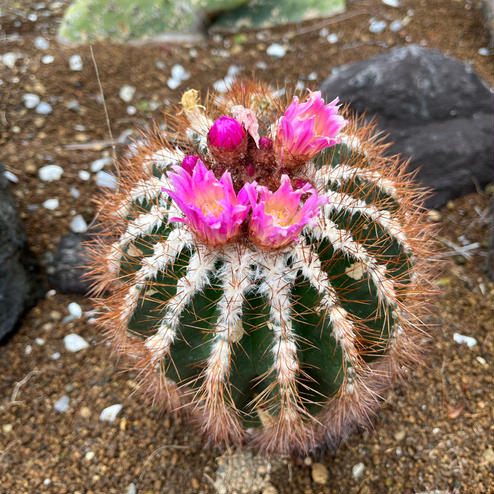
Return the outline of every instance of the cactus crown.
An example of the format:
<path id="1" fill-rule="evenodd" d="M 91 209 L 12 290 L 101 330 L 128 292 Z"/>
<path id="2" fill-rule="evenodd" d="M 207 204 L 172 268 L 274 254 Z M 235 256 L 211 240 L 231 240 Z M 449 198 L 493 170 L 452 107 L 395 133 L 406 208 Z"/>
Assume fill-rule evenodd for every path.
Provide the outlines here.
<path id="1" fill-rule="evenodd" d="M 92 244 L 92 270 L 100 321 L 117 352 L 128 356 L 143 388 L 160 404 L 188 412 L 215 443 L 249 442 L 268 452 L 305 452 L 319 444 L 336 443 L 356 425 L 368 424 L 391 381 L 418 360 L 424 302 L 428 292 L 426 270 L 430 240 L 420 207 L 421 190 L 414 186 L 399 157 L 384 157 L 385 145 L 372 127 L 344 112 L 346 119 L 338 113 L 337 100 L 326 105 L 318 93 L 311 93 L 303 104 L 296 97 L 289 106 L 263 85 L 237 81 L 226 95 L 211 95 L 202 107 L 194 90 L 185 93 L 178 110 L 167 115 L 167 132 L 157 131 L 136 147 L 135 153 L 121 164 L 120 188 L 100 199 L 102 229 Z"/>

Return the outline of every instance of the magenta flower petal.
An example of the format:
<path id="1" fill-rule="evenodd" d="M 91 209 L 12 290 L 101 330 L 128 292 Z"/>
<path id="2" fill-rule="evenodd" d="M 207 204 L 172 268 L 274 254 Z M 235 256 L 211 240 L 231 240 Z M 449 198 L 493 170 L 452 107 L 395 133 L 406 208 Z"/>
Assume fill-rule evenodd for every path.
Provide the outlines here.
<path id="1" fill-rule="evenodd" d="M 278 127 L 275 139 L 275 149 L 278 160 L 282 166 L 296 166 L 312 159 L 322 150 L 339 142 L 337 135 L 347 122 L 338 112 L 338 98 L 326 105 L 319 91 L 315 92 L 309 91 L 309 97 L 306 102 L 300 103 L 298 98 L 294 96 L 294 99 L 278 122 Z"/>
<path id="2" fill-rule="evenodd" d="M 174 201 L 184 214 L 184 218 L 171 218 L 170 221 L 176 221 L 186 223 L 196 235 L 199 240 L 212 246 L 224 244 L 236 236 L 239 232 L 242 224 L 250 210 L 249 195 L 245 185 L 237 195 L 234 190 L 230 174 L 226 171 L 219 181 L 212 171 L 207 169 L 204 163 L 198 158 L 191 174 L 185 167 L 173 167 L 174 173 L 167 174 L 174 190 L 164 189 Z"/>
<path id="3" fill-rule="evenodd" d="M 290 180 L 287 175 L 283 175 L 280 186 L 276 192 L 272 192 L 264 186 L 256 186 L 258 194 L 254 194 L 249 188 L 249 198 L 252 209 L 251 219 L 249 225 L 249 233 L 254 242 L 263 248 L 278 248 L 285 247 L 296 239 L 302 230 L 319 212 L 319 208 L 327 202 L 327 198 L 319 196 L 317 192 L 309 183 L 305 183 L 300 189 L 293 190 Z M 301 196 L 309 194 L 308 198 L 301 204 Z"/>

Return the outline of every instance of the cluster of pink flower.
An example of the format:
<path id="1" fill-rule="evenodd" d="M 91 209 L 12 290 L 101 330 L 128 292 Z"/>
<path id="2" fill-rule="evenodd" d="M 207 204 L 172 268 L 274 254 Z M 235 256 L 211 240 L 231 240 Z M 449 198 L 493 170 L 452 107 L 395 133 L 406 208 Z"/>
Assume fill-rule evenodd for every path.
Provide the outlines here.
<path id="1" fill-rule="evenodd" d="M 180 166 L 174 166 L 174 173 L 168 173 L 173 190 L 164 189 L 184 213 L 184 218 L 172 218 L 171 221 L 184 222 L 193 230 L 199 240 L 210 245 L 223 245 L 239 235 L 242 225 L 246 225 L 250 239 L 260 247 L 272 249 L 284 247 L 294 241 L 303 229 L 318 213 L 320 207 L 328 201 L 324 196 L 320 196 L 310 183 L 305 183 L 293 190 L 289 175 L 283 173 L 278 190 L 274 192 L 255 182 L 246 182 L 236 194 L 230 173 L 225 171 L 219 181 L 198 156 L 187 155 Z M 301 104 L 296 96 L 277 124 L 273 141 L 267 137 L 259 137 L 257 120 L 252 112 L 244 108 L 234 113 L 235 118 L 223 116 L 215 121 L 208 134 L 208 146 L 213 156 L 218 157 L 237 151 L 240 146 L 247 146 L 246 134 L 250 134 L 260 152 L 265 151 L 272 153 L 280 167 L 290 170 L 311 160 L 322 150 L 337 143 L 337 135 L 346 122 L 338 112 L 337 99 L 326 105 L 321 97 L 320 92 L 310 92 L 308 100 Z M 247 175 L 254 175 L 247 169 Z"/>

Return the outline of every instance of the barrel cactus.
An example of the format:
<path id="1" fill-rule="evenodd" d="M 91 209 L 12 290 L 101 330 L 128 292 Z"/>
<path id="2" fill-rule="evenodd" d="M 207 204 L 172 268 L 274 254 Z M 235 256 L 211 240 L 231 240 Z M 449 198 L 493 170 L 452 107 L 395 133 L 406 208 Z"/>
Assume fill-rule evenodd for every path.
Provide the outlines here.
<path id="1" fill-rule="evenodd" d="M 92 244 L 92 273 L 99 322 L 116 352 L 128 357 L 129 367 L 137 371 L 139 386 L 158 404 L 187 414 L 214 444 L 250 444 L 268 453 L 307 452 L 317 446 L 336 444 L 356 427 L 369 425 L 391 383 L 420 360 L 420 347 L 424 339 L 423 316 L 431 277 L 425 275 L 429 260 L 430 237 L 420 205 L 423 192 L 413 184 L 400 157 L 385 157 L 385 146 L 375 128 L 338 107 L 338 99 L 326 104 L 318 91 L 291 100 L 261 84 L 236 82 L 226 94 L 210 94 L 202 104 L 196 90 L 184 92 L 180 107 L 165 116 L 165 130 L 156 126 L 119 166 L 119 187 L 99 199 L 101 229 Z"/>

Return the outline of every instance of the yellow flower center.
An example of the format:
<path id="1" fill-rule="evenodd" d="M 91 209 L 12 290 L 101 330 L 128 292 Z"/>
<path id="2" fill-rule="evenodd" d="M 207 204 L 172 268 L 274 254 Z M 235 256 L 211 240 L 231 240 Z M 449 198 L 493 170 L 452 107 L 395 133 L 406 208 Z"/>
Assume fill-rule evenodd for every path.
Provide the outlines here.
<path id="1" fill-rule="evenodd" d="M 284 227 L 291 223 L 290 220 L 291 219 L 288 211 L 286 208 L 280 209 L 272 209 L 268 208 L 264 210 L 268 214 L 272 216 L 276 225 Z"/>
<path id="2" fill-rule="evenodd" d="M 219 217 L 223 210 L 221 204 L 217 201 L 213 202 L 205 202 L 205 203 L 201 205 L 201 209 L 204 215 L 211 214 L 215 216 L 215 217 Z"/>

